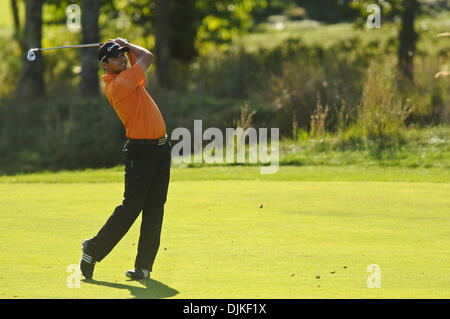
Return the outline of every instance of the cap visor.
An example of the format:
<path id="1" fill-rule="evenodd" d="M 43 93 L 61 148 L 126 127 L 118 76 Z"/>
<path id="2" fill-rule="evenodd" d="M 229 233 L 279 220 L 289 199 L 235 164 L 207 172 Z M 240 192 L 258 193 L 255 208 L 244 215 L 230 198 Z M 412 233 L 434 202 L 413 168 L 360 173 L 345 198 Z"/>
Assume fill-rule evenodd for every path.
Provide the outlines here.
<path id="1" fill-rule="evenodd" d="M 117 50 L 120 52 L 128 52 L 131 50 L 127 47 L 121 47 Z"/>
<path id="2" fill-rule="evenodd" d="M 128 47 L 122 47 L 118 48 L 118 49 L 111 52 L 107 54 L 107 58 L 114 58 L 118 57 L 120 53 L 127 52 L 129 52 L 130 51 Z"/>

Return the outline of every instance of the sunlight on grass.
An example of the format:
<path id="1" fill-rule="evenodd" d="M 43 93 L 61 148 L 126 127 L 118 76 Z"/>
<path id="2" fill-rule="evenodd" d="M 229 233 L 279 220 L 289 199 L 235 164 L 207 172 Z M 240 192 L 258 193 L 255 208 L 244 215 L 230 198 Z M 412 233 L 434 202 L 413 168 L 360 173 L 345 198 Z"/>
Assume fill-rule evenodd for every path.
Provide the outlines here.
<path id="1" fill-rule="evenodd" d="M 123 183 L 85 184 L 0 184 L 0 204 L 3 212 L 0 216 L 0 238 L 2 253 L 0 259 L 0 297 L 5 298 L 329 298 L 449 298 L 449 256 L 442 253 L 450 244 L 448 210 L 449 205 L 448 184 L 383 182 L 321 182 L 229 180 L 220 182 L 205 181 L 176 181 L 170 184 L 160 249 L 149 286 L 127 280 L 123 272 L 133 266 L 140 223 L 140 217 L 113 251 L 95 269 L 93 281 L 82 281 L 79 288 L 67 287 L 68 266 L 79 263 L 81 240 L 95 234 L 122 198 Z M 380 266 L 382 273 L 382 289 L 367 289 L 367 266 L 374 263 Z"/>

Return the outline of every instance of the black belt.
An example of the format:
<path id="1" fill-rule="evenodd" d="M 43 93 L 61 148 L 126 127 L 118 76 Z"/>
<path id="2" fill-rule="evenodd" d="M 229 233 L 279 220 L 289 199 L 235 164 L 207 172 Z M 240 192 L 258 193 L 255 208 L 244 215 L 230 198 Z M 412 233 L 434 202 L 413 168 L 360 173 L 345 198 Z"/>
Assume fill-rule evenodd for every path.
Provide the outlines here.
<path id="1" fill-rule="evenodd" d="M 127 141 L 128 143 L 139 144 L 156 145 L 161 146 L 167 143 L 168 142 L 168 138 L 166 134 L 164 137 L 157 139 L 136 139 L 128 138 Z"/>

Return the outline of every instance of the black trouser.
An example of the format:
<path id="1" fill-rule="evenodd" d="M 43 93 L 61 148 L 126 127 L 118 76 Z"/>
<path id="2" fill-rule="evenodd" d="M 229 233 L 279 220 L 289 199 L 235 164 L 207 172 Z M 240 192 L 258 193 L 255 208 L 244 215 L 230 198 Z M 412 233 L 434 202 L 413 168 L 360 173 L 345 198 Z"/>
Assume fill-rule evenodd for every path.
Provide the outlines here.
<path id="1" fill-rule="evenodd" d="M 122 205 L 116 207 L 113 213 L 95 237 L 89 240 L 86 253 L 90 254 L 95 261 L 102 261 L 127 232 L 142 210 L 142 220 L 135 267 L 151 271 L 159 247 L 162 223 L 170 175 L 171 157 L 171 145 L 168 141 L 165 145 L 154 145 L 126 143 L 123 150 L 125 166 L 125 190 Z"/>

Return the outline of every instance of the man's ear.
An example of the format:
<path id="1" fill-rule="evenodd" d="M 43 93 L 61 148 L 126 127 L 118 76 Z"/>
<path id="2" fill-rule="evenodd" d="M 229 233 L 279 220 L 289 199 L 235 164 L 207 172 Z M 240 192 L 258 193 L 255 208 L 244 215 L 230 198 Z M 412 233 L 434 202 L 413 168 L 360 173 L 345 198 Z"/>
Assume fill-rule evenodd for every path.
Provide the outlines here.
<path id="1" fill-rule="evenodd" d="M 107 70 L 108 64 L 107 62 L 103 62 L 102 60 L 101 64 L 104 70 Z"/>

